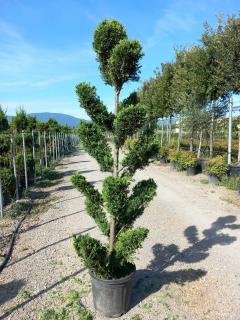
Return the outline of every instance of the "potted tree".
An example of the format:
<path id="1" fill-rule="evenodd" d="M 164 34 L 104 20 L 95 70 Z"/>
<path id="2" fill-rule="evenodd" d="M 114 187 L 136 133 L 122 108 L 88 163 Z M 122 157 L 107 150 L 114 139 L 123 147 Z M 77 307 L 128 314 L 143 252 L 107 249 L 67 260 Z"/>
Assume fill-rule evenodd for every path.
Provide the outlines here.
<path id="1" fill-rule="evenodd" d="M 175 149 L 171 147 L 170 147 L 168 151 L 168 158 L 170 161 L 170 167 L 174 169 L 178 168 L 177 167 L 177 163 L 180 152 L 181 151 L 178 151 Z"/>
<path id="2" fill-rule="evenodd" d="M 185 169 L 186 170 L 188 175 L 194 175 L 196 174 L 197 166 L 197 156 L 192 152 L 186 151 L 182 151 L 180 157 L 179 161 L 181 165 L 181 167 Z"/>
<path id="3" fill-rule="evenodd" d="M 164 164 L 167 163 L 168 157 L 168 148 L 166 147 L 161 147 L 159 151 L 159 153 L 160 163 Z"/>
<path id="4" fill-rule="evenodd" d="M 207 163 L 206 168 L 205 170 L 208 175 L 209 183 L 214 184 L 218 184 L 220 180 L 220 178 L 226 174 L 228 170 L 228 167 L 226 163 L 224 158 L 221 156 L 217 156 L 214 158 L 210 159 Z"/>
<path id="5" fill-rule="evenodd" d="M 134 221 L 143 213 L 145 208 L 155 195 L 157 186 L 152 179 L 144 180 L 132 186 L 132 179 L 136 170 L 144 168 L 152 157 L 157 154 L 158 146 L 154 141 L 154 125 L 148 120 L 146 108 L 141 105 L 129 105 L 119 108 L 119 95 L 124 84 L 128 81 L 135 81 L 139 79 L 140 66 L 139 61 L 143 55 L 141 46 L 137 40 L 129 40 L 123 26 L 117 20 L 103 20 L 95 30 L 93 45 L 99 64 L 102 77 L 105 83 L 114 87 L 115 95 L 115 114 L 109 113 L 96 93 L 96 88 L 87 83 L 80 83 L 76 88 L 80 104 L 86 111 L 92 121 L 81 121 L 78 130 L 79 138 L 85 150 L 97 160 L 102 171 L 107 171 L 112 174 L 103 181 L 103 189 L 101 193 L 79 173 L 72 176 L 72 182 L 77 189 L 84 194 L 86 211 L 95 221 L 102 234 L 106 237 L 108 241 L 102 242 L 88 235 L 78 235 L 74 237 L 74 246 L 77 253 L 89 271 L 92 280 L 93 300 L 96 309 L 105 315 L 111 317 L 117 317 L 127 312 L 130 306 L 131 291 L 132 283 L 135 272 L 134 256 L 148 234 L 148 229 L 140 227 L 133 228 Z M 118 157 L 125 140 L 138 132 L 138 141 L 130 149 L 121 162 Z M 106 133 L 112 137 L 113 151 L 107 144 Z"/>

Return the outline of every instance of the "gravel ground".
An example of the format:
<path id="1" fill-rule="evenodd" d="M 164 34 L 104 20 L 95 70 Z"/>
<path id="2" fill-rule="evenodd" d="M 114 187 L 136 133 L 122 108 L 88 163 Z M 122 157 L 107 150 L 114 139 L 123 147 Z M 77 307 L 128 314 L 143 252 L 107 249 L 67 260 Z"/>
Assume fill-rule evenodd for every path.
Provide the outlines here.
<path id="1" fill-rule="evenodd" d="M 150 228 L 150 234 L 138 256 L 136 278 L 134 288 L 134 297 L 131 310 L 120 319 L 130 319 L 136 314 L 142 319 L 175 320 L 179 319 L 196 320 L 240 320 L 240 269 L 239 265 L 240 257 L 240 210 L 237 195 L 220 187 L 209 186 L 201 183 L 202 176 L 188 177 L 172 170 L 167 166 L 152 165 L 143 171 L 136 173 L 136 181 L 153 176 L 158 186 L 158 194 L 136 224 Z M 96 162 L 82 150 L 77 150 L 75 154 L 63 160 L 58 169 L 64 173 L 64 178 L 48 190 L 53 197 L 52 206 L 48 211 L 31 220 L 30 226 L 23 228 L 9 264 L 0 275 L 0 319 L 31 320 L 38 319 L 39 311 L 44 308 L 63 305 L 64 296 L 74 289 L 81 291 L 83 303 L 93 311 L 88 273 L 81 264 L 72 247 L 72 234 L 88 232 L 97 237 L 101 237 L 92 219 L 85 214 L 83 197 L 74 189 L 69 181 L 71 174 L 78 171 L 96 186 L 101 188 L 101 183 L 106 174 L 99 172 Z M 104 319 L 100 314 L 94 314 L 95 319 Z"/>

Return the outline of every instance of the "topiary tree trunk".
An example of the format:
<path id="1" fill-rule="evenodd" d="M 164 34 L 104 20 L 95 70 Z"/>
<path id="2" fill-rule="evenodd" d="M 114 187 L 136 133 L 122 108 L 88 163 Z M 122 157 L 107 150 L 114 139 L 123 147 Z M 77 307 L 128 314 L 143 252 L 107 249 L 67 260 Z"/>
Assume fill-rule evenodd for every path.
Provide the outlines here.
<path id="1" fill-rule="evenodd" d="M 113 86 L 115 94 L 115 114 L 110 113 L 97 95 L 96 88 L 88 83 L 80 83 L 76 88 L 80 104 L 86 111 L 92 121 L 81 121 L 78 130 L 79 138 L 85 150 L 98 161 L 101 170 L 113 173 L 104 180 L 102 194 L 80 174 L 72 175 L 72 182 L 85 197 L 86 212 L 92 217 L 103 234 L 108 238 L 108 242 L 103 243 L 87 235 L 74 236 L 74 247 L 88 269 L 98 277 L 108 279 L 120 278 L 130 273 L 134 269 L 133 258 L 136 251 L 142 244 L 149 231 L 145 228 L 133 228 L 133 223 L 142 213 L 155 194 L 157 186 L 151 178 L 137 183 L 131 190 L 130 186 L 134 174 L 137 169 L 143 169 L 158 150 L 158 146 L 154 141 L 154 126 L 149 124 L 147 109 L 143 105 L 137 104 L 133 105 L 124 103 L 119 108 L 119 98 L 123 85 L 129 81 L 138 81 L 140 69 L 139 62 L 143 55 L 141 46 L 137 40 L 128 40 L 125 28 L 115 20 L 103 20 L 95 30 L 93 44 L 102 77 L 106 84 Z M 119 152 L 127 138 L 132 136 L 138 132 L 138 141 L 125 156 L 120 163 L 119 159 Z M 106 136 L 109 132 L 113 138 L 113 153 L 107 142 Z"/>

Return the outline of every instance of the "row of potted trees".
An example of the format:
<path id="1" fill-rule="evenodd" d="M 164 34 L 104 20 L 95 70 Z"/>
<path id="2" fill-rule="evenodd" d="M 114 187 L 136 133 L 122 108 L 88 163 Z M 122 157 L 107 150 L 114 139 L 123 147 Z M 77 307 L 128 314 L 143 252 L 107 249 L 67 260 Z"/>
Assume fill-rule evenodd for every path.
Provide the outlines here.
<path id="1" fill-rule="evenodd" d="M 207 174 L 208 176 L 209 183 L 214 184 L 219 184 L 221 178 L 228 174 L 229 168 L 224 157 L 220 156 L 217 156 L 209 160 L 197 159 L 197 156 L 193 152 L 185 151 L 179 151 L 173 148 L 164 147 L 160 149 L 159 154 L 160 162 L 165 163 L 170 162 L 170 166 L 175 169 L 179 171 L 187 170 L 186 171 L 188 175 L 195 175 L 196 173 L 203 172 Z"/>

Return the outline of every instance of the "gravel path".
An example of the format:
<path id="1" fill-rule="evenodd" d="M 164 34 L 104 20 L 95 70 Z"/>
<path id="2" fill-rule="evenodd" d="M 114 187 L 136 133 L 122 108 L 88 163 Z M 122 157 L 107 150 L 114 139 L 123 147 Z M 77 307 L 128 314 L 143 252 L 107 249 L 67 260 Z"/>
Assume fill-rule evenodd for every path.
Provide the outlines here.
<path id="1" fill-rule="evenodd" d="M 150 228 L 150 234 L 139 254 L 132 309 L 120 319 L 130 319 L 135 315 L 139 315 L 141 319 L 175 320 L 180 319 L 195 320 L 240 320 L 240 208 L 235 204 L 238 200 L 235 194 L 224 189 L 200 183 L 201 176 L 188 177 L 183 173 L 178 173 L 165 166 L 152 165 L 136 174 L 136 181 L 152 176 L 158 184 L 158 194 L 136 224 Z M 93 221 L 84 213 L 84 202 L 82 196 L 74 189 L 69 181 L 71 174 L 78 171 L 96 186 L 101 188 L 101 183 L 106 174 L 99 172 L 96 162 L 82 150 L 78 150 L 73 156 L 64 159 L 58 169 L 64 173 L 64 179 L 48 190 L 55 198 L 50 209 L 33 220 L 31 227 L 25 228 L 18 238 L 12 259 L 7 268 L 0 275 L 0 319 L 31 320 L 38 319 L 39 310 L 51 306 L 62 306 L 63 296 L 73 289 L 81 290 L 84 304 L 93 311 L 88 275 L 73 250 L 71 238 L 72 234 L 90 232 L 93 236 L 100 237 Z M 95 319 L 105 319 L 98 314 L 95 314 Z"/>

